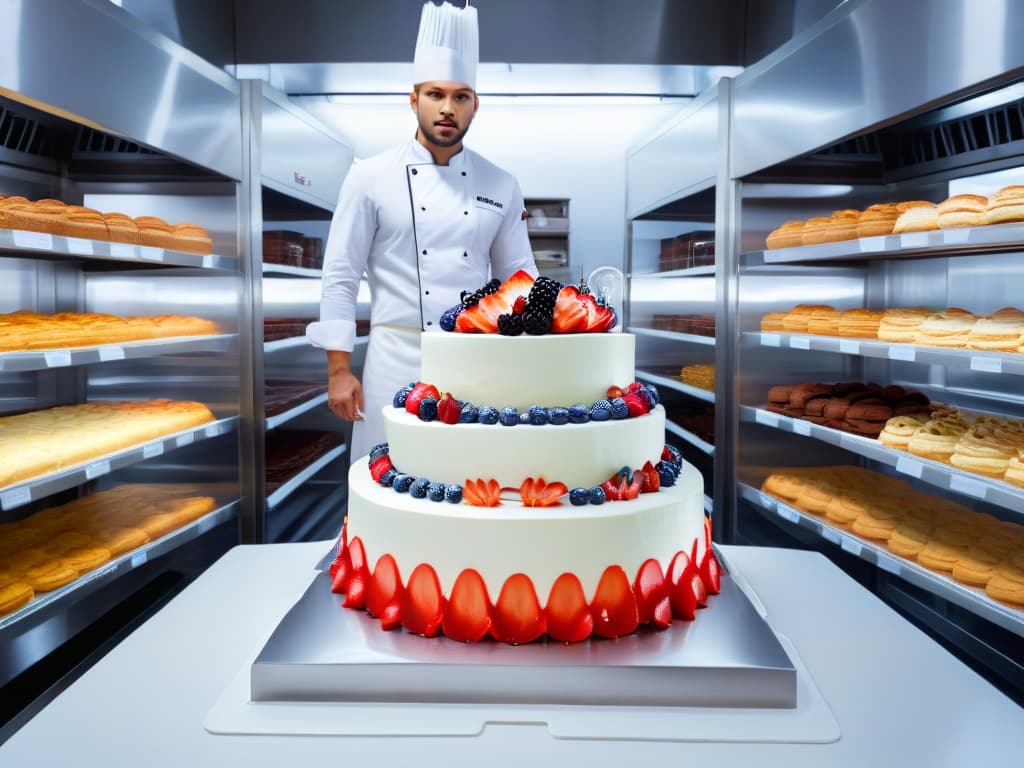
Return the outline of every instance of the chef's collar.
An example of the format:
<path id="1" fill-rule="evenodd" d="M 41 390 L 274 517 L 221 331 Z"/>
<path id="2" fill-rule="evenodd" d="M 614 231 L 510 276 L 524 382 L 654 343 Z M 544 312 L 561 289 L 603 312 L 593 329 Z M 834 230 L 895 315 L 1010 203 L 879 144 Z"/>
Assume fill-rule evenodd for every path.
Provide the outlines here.
<path id="1" fill-rule="evenodd" d="M 419 142 L 414 135 L 411 141 L 410 151 L 413 157 L 413 162 L 434 164 L 434 159 L 428 148 Z M 466 163 L 467 154 L 464 143 L 462 148 L 454 155 L 449 159 L 448 166 L 457 170 L 464 170 Z"/>

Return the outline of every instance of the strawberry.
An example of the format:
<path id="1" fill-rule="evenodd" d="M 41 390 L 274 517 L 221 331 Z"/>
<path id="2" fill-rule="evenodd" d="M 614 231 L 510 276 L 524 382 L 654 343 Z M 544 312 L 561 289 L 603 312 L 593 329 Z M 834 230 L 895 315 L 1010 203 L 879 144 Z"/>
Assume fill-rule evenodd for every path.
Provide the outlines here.
<path id="1" fill-rule="evenodd" d="M 551 325 L 550 332 L 559 334 L 583 332 L 587 322 L 587 313 L 586 308 L 580 300 L 580 295 L 576 287 L 570 285 L 562 288 L 557 297 Z"/>
<path id="2" fill-rule="evenodd" d="M 639 617 L 637 602 L 625 571 L 617 565 L 607 567 L 601 577 L 590 605 L 590 609 L 594 625 L 593 633 L 601 637 L 614 638 L 629 634 L 637 629 Z"/>
<path id="3" fill-rule="evenodd" d="M 512 575 L 505 581 L 493 611 L 492 637 L 496 640 L 512 644 L 526 644 L 536 639 L 546 632 L 545 617 L 537 598 L 532 582 L 525 574 L 517 573 Z"/>
<path id="4" fill-rule="evenodd" d="M 438 412 L 438 420 L 446 424 L 454 424 L 458 423 L 461 413 L 461 407 L 456 399 L 446 392 L 441 397 L 437 404 Z"/>
<path id="5" fill-rule="evenodd" d="M 368 584 L 366 598 L 366 608 L 371 615 L 378 618 L 382 618 L 387 607 L 393 603 L 397 603 L 400 598 L 403 586 L 397 565 L 391 554 L 384 554 L 378 560 Z"/>
<path id="6" fill-rule="evenodd" d="M 433 385 L 422 382 L 418 382 L 406 398 L 405 407 L 406 411 L 418 417 L 420 403 L 424 398 L 429 397 L 436 400 L 440 398 L 440 394 L 436 387 Z"/>
<path id="7" fill-rule="evenodd" d="M 382 476 L 389 470 L 393 468 L 389 455 L 384 455 L 371 463 L 369 467 L 372 479 L 376 482 L 379 482 Z"/>
<path id="8" fill-rule="evenodd" d="M 673 617 L 689 621 L 694 620 L 698 603 L 697 596 L 694 590 L 694 580 L 687 574 L 678 584 L 672 587 L 670 597 Z"/>
<path id="9" fill-rule="evenodd" d="M 624 397 L 625 392 L 622 388 L 613 385 L 608 388 L 606 395 L 609 400 L 615 398 Z"/>
<path id="10" fill-rule="evenodd" d="M 625 391 L 625 394 L 633 394 L 638 392 L 642 389 L 644 385 L 639 382 L 635 381 L 628 385 Z"/>
<path id="11" fill-rule="evenodd" d="M 642 469 L 637 471 L 641 476 L 641 493 L 657 492 L 660 487 L 660 476 L 658 470 L 654 467 L 650 461 L 646 461 Z"/>
<path id="12" fill-rule="evenodd" d="M 429 564 L 421 563 L 412 572 L 405 590 L 399 601 L 399 607 L 402 625 L 411 632 L 426 637 L 436 636 L 441 625 L 445 603 L 438 578 L 434 570 Z"/>
<path id="13" fill-rule="evenodd" d="M 681 580 L 685 571 L 689 566 L 689 557 L 684 551 L 680 551 L 675 554 L 670 563 L 665 575 L 666 581 L 671 587 L 675 587 Z"/>
<path id="14" fill-rule="evenodd" d="M 516 298 L 513 304 L 512 310 L 513 314 L 520 315 L 524 313 L 526 308 L 527 302 L 527 298 L 521 295 Z"/>
<path id="15" fill-rule="evenodd" d="M 632 479 L 629 483 L 623 490 L 622 496 L 623 500 L 629 500 L 636 499 L 639 495 L 641 491 L 642 479 L 642 470 L 634 470 L 632 474 Z"/>
<path id="16" fill-rule="evenodd" d="M 705 608 L 707 605 L 708 593 L 700 574 L 694 569 L 691 578 L 691 586 L 696 602 L 698 608 Z"/>
<path id="17" fill-rule="evenodd" d="M 650 409 L 649 403 L 637 393 L 628 393 L 622 397 L 629 410 L 629 417 L 635 417 L 648 413 Z"/>
<path id="18" fill-rule="evenodd" d="M 387 631 L 395 629 L 401 625 L 400 604 L 397 600 L 388 604 L 384 609 L 380 617 L 380 621 L 382 630 Z"/>
<path id="19" fill-rule="evenodd" d="M 671 620 L 671 611 L 666 582 L 661 567 L 657 560 L 651 558 L 644 562 L 638 571 L 633 587 L 638 609 L 638 621 L 643 624 L 652 622 L 660 628 L 665 628 Z M 667 623 L 661 623 L 667 619 Z"/>
<path id="20" fill-rule="evenodd" d="M 365 550 L 359 537 L 353 537 L 348 546 L 348 560 L 347 577 L 345 583 L 345 599 L 342 604 L 347 608 L 363 608 L 365 604 L 365 594 L 370 575 L 366 561 Z"/>
<path id="21" fill-rule="evenodd" d="M 490 601 L 486 586 L 480 574 L 475 569 L 465 569 L 457 577 L 442 616 L 442 629 L 445 635 L 451 639 L 469 643 L 480 642 L 488 633 L 492 624 L 490 612 Z"/>
<path id="22" fill-rule="evenodd" d="M 563 573 L 554 581 L 547 600 L 545 612 L 547 632 L 553 639 L 566 643 L 581 642 L 593 633 L 593 621 L 582 586 L 578 578 L 573 573 Z"/>
<path id="23" fill-rule="evenodd" d="M 495 293 L 483 297 L 476 305 L 463 310 L 456 319 L 455 331 L 473 333 L 498 333 L 497 319 L 500 315 L 512 313 L 517 297 L 527 297 L 534 282 L 533 276 L 521 269 L 505 281 Z"/>
<path id="24" fill-rule="evenodd" d="M 497 481 L 493 478 L 486 481 L 482 479 L 472 480 L 467 478 L 464 483 L 463 492 L 463 499 L 468 505 L 486 507 L 494 507 L 499 505 L 501 489 Z"/>
<path id="25" fill-rule="evenodd" d="M 582 332 L 593 333 L 606 332 L 615 325 L 616 319 L 614 311 L 610 307 L 598 305 L 596 301 L 592 295 L 581 295 L 580 300 L 583 304 L 586 314 L 584 325 Z"/>
<path id="26" fill-rule="evenodd" d="M 721 577 L 721 567 L 713 551 L 710 547 L 705 552 L 704 557 L 699 570 L 701 578 L 708 593 L 712 595 L 716 595 L 720 593 Z"/>
<path id="27" fill-rule="evenodd" d="M 560 498 L 568 492 L 568 487 L 562 482 L 546 483 L 543 478 L 527 478 L 520 486 L 520 493 L 524 506 L 531 507 L 547 507 L 560 504 Z"/>
<path id="28" fill-rule="evenodd" d="M 347 550 L 343 550 L 338 556 L 332 564 L 329 571 L 332 581 L 331 591 L 335 594 L 343 594 L 345 591 L 345 584 L 348 579 L 350 569 Z"/>

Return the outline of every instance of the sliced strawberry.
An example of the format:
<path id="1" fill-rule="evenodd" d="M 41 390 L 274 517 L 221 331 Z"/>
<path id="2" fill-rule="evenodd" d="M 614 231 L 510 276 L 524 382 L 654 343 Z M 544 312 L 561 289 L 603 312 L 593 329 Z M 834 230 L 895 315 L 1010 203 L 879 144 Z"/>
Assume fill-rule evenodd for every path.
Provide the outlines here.
<path id="1" fill-rule="evenodd" d="M 708 593 L 712 595 L 716 595 L 720 593 L 721 579 L 721 567 L 713 550 L 709 547 L 705 552 L 699 570 L 701 578 Z"/>
<path id="2" fill-rule="evenodd" d="M 670 598 L 673 618 L 691 621 L 695 618 L 698 601 L 694 588 L 694 581 L 689 571 L 680 582 L 671 589 Z"/>
<path id="3" fill-rule="evenodd" d="M 590 609 L 594 625 L 593 633 L 601 637 L 614 638 L 629 634 L 637 629 L 639 618 L 637 601 L 625 571 L 617 565 L 607 567 L 601 577 L 590 605 Z"/>
<path id="4" fill-rule="evenodd" d="M 444 610 L 442 620 L 442 630 L 447 637 L 460 641 L 470 643 L 477 643 L 486 636 L 491 628 L 490 601 L 486 586 L 480 574 L 475 569 L 465 569 L 457 577 Z"/>
<path id="5" fill-rule="evenodd" d="M 689 557 L 684 551 L 680 551 L 675 554 L 670 563 L 665 575 L 666 581 L 671 587 L 675 587 L 682 579 L 684 573 L 689 566 Z"/>
<path id="6" fill-rule="evenodd" d="M 482 306 L 482 301 L 476 305 L 462 311 L 456 319 L 454 331 L 464 333 L 497 333 L 497 318 L 502 313 L 488 310 Z"/>
<path id="7" fill-rule="evenodd" d="M 348 556 L 347 575 L 344 586 L 345 593 L 344 608 L 363 608 L 365 604 L 366 590 L 370 576 L 363 545 L 358 535 L 350 541 L 347 548 Z"/>
<path id="8" fill-rule="evenodd" d="M 359 574 L 355 574 L 347 582 L 345 593 L 345 598 L 342 604 L 345 608 L 356 609 L 364 608 L 367 588 L 367 578 Z"/>
<path id="9" fill-rule="evenodd" d="M 463 499 L 468 505 L 484 507 L 494 507 L 499 505 L 501 500 L 500 496 L 501 490 L 500 486 L 495 479 L 485 480 L 481 479 L 471 480 L 467 478 L 464 483 L 463 492 Z"/>
<path id="10" fill-rule="evenodd" d="M 345 591 L 345 584 L 349 577 L 350 570 L 347 549 L 341 552 L 332 564 L 330 568 L 330 573 L 332 580 L 331 592 L 335 594 L 343 594 Z"/>
<path id="11" fill-rule="evenodd" d="M 650 408 L 648 402 L 637 393 L 628 393 L 622 397 L 628 408 L 630 417 L 635 417 L 643 415 L 649 412 Z"/>
<path id="12" fill-rule="evenodd" d="M 438 420 L 446 424 L 454 424 L 458 423 L 461 413 L 461 407 L 456 399 L 447 392 L 443 394 L 438 402 Z"/>
<path id="13" fill-rule="evenodd" d="M 642 389 L 644 385 L 639 382 L 634 381 L 626 387 L 625 394 L 633 394 L 637 392 Z"/>
<path id="14" fill-rule="evenodd" d="M 622 500 L 628 500 L 636 499 L 641 492 L 642 480 L 643 474 L 641 470 L 634 470 L 632 474 L 632 478 L 626 487 L 622 489 Z"/>
<path id="15" fill-rule="evenodd" d="M 553 639 L 566 643 L 579 642 L 589 637 L 593 631 L 593 621 L 582 585 L 577 577 L 571 573 L 563 573 L 554 581 L 547 600 L 545 612 L 547 632 Z"/>
<path id="16" fill-rule="evenodd" d="M 639 472 L 641 476 L 641 493 L 657 492 L 660 487 L 660 476 L 657 470 L 650 461 L 647 461 Z"/>
<path id="17" fill-rule="evenodd" d="M 587 323 L 587 310 L 583 303 L 579 300 L 580 294 L 574 286 L 569 285 L 562 288 L 557 297 L 550 330 L 558 334 L 583 332 Z"/>
<path id="18" fill-rule="evenodd" d="M 438 578 L 434 570 L 429 564 L 421 563 L 415 568 L 399 601 L 399 606 L 402 625 L 412 633 L 431 638 L 436 635 L 441 625 L 444 608 L 444 599 Z"/>
<path id="19" fill-rule="evenodd" d="M 561 497 L 568 493 L 568 487 L 562 482 L 546 483 L 543 478 L 527 478 L 520 486 L 520 493 L 524 506 L 531 507 L 546 507 L 558 505 Z"/>
<path id="20" fill-rule="evenodd" d="M 527 303 L 527 298 L 524 296 L 518 296 L 515 300 L 513 304 L 512 310 L 513 314 L 523 314 L 525 311 Z"/>
<path id="21" fill-rule="evenodd" d="M 392 555 L 384 554 L 378 560 L 368 584 L 366 599 L 366 608 L 370 614 L 378 618 L 382 618 L 388 606 L 399 601 L 403 587 L 398 567 Z"/>
<path id="22" fill-rule="evenodd" d="M 418 415 L 420 402 L 427 397 L 439 400 L 440 394 L 434 385 L 422 382 L 418 382 L 406 398 L 405 407 L 406 411 L 414 415 Z"/>
<path id="23" fill-rule="evenodd" d="M 638 620 L 642 625 L 652 621 L 655 608 L 659 603 L 666 599 L 668 595 L 665 578 L 659 563 L 656 559 L 650 558 L 643 563 L 637 573 L 633 588 L 638 610 Z"/>
<path id="24" fill-rule="evenodd" d="M 620 488 L 620 481 L 617 476 L 616 476 L 603 482 L 601 486 L 605 493 L 606 500 L 611 501 L 617 501 L 622 500 L 622 491 Z"/>
<path id="25" fill-rule="evenodd" d="M 379 482 L 382 476 L 389 470 L 393 468 L 389 455 L 385 455 L 370 463 L 370 470 L 371 476 L 374 482 Z"/>
<path id="26" fill-rule="evenodd" d="M 622 388 L 613 385 L 609 387 L 606 393 L 607 398 L 610 399 L 621 397 L 626 393 Z"/>
<path id="27" fill-rule="evenodd" d="M 493 610 L 491 634 L 496 640 L 512 644 L 521 644 L 528 643 L 538 638 L 546 631 L 545 618 L 530 578 L 523 573 L 515 573 L 505 581 Z"/>
<path id="28" fill-rule="evenodd" d="M 535 279 L 524 270 L 520 270 L 503 283 L 495 293 L 485 296 L 474 306 L 464 310 L 457 316 L 455 329 L 459 332 L 475 333 L 498 333 L 497 319 L 500 315 L 512 313 L 518 297 L 527 297 Z"/>
<path id="29" fill-rule="evenodd" d="M 585 317 L 583 328 L 578 332 L 595 333 L 605 332 L 615 325 L 615 312 L 607 306 L 599 306 L 592 295 L 580 295 L 579 300 L 585 312 Z"/>
<path id="30" fill-rule="evenodd" d="M 382 630 L 389 631 L 401 626 L 401 617 L 400 602 L 396 600 L 385 607 L 380 617 L 380 622 Z"/>

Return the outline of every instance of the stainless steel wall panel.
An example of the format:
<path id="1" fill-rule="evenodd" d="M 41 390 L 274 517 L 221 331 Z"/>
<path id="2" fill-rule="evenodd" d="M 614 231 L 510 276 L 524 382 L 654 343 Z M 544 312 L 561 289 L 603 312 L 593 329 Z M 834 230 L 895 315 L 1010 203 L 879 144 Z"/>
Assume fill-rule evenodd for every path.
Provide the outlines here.
<path id="1" fill-rule="evenodd" d="M 719 117 L 718 93 L 721 86 L 717 85 L 684 108 L 678 118 L 649 140 L 626 154 L 627 218 L 633 218 L 648 212 L 665 203 L 713 186 L 718 169 Z"/>
<path id="2" fill-rule="evenodd" d="M 1024 34 L 1024 5 L 1006 0 L 860 0 L 849 0 L 844 9 L 828 17 L 834 22 L 820 24 L 736 77 L 735 116 L 737 132 L 734 148 L 733 177 L 740 178 L 815 150 L 849 136 L 923 110 L 941 100 L 1019 78 L 1024 64 L 1024 47 L 1018 43 Z"/>
<path id="3" fill-rule="evenodd" d="M 240 108 L 238 84 L 229 75 L 143 25 L 123 10 L 100 0 L 3 0 L 0 4 L 0 94 L 93 127 L 132 139 L 233 179 L 241 177 Z"/>

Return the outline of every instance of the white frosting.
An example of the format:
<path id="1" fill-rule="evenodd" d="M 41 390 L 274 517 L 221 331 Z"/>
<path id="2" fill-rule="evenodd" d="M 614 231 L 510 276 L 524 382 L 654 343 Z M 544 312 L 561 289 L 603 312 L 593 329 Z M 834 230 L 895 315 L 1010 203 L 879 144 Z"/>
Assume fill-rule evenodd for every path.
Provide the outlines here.
<path id="1" fill-rule="evenodd" d="M 448 391 L 455 397 L 478 405 L 511 406 L 523 411 L 532 405 L 567 407 L 578 402 L 588 405 L 606 396 L 607 389 L 613 385 L 624 388 L 635 380 L 634 335 L 619 333 L 577 334 L 508 337 L 497 334 L 438 333 L 423 333 L 421 381 L 435 385 L 441 393 Z"/>
<path id="2" fill-rule="evenodd" d="M 384 408 L 385 427 L 392 463 L 398 471 L 438 482 L 463 484 L 466 479 L 496 479 L 503 486 L 519 486 L 524 479 L 542 477 L 549 482 L 560 481 L 570 487 L 591 487 L 601 483 L 623 467 L 640 468 L 648 461 L 655 465 L 660 459 L 664 444 L 665 413 L 660 404 L 647 414 L 627 419 L 560 425 L 519 425 L 447 424 L 436 421 L 426 423 L 403 409 Z"/>
<path id="3" fill-rule="evenodd" d="M 697 470 L 685 463 L 676 485 L 632 500 L 576 507 L 565 503 L 555 507 L 529 508 L 516 501 L 503 501 L 499 507 L 487 508 L 418 499 L 372 482 L 365 457 L 351 466 L 349 477 L 348 538 L 360 537 L 371 570 L 383 553 L 393 555 L 404 582 L 418 563 L 429 563 L 436 572 L 446 596 L 459 573 L 466 568 L 476 569 L 482 576 L 494 601 L 507 577 L 520 571 L 531 578 L 542 606 L 556 577 L 568 571 L 579 577 L 588 599 L 592 598 L 601 575 L 608 565 L 620 565 L 632 581 L 643 562 L 653 556 L 666 571 L 675 552 L 689 551 L 696 538 L 699 558 L 704 552 L 703 481 Z"/>

